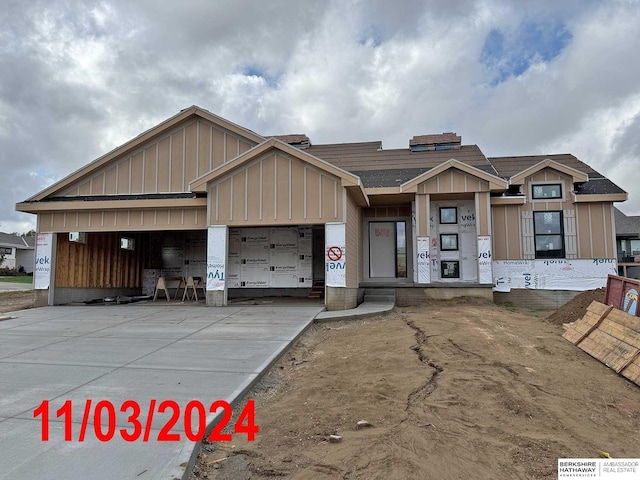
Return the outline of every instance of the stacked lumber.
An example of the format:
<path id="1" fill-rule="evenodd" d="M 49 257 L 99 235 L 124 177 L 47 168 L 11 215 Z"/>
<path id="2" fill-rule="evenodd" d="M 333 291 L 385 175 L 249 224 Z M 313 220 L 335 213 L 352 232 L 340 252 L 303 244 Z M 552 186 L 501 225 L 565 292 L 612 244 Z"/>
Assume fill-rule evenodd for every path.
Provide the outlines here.
<path id="1" fill-rule="evenodd" d="M 582 319 L 572 323 L 564 325 L 565 331 L 563 337 L 584 351 L 636 384 L 640 386 L 640 318 L 631 315 L 615 308 L 593 301 Z"/>

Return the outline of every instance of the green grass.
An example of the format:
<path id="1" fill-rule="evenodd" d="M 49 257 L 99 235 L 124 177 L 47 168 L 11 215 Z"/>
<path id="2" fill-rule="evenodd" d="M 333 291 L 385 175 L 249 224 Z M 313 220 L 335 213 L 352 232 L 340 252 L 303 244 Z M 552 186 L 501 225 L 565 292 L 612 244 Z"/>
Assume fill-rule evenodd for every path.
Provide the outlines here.
<path id="1" fill-rule="evenodd" d="M 8 276 L 0 277 L 0 282 L 11 283 L 16 283 L 31 284 L 33 281 L 33 276 L 29 276 L 26 275 L 22 276 Z"/>

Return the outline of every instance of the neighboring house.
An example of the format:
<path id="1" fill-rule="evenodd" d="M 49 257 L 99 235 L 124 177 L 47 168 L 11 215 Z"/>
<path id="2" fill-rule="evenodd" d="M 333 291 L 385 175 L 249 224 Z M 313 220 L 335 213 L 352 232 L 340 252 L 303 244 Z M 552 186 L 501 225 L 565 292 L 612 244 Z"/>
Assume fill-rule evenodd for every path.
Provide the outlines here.
<path id="1" fill-rule="evenodd" d="M 614 210 L 619 269 L 619 274 L 634 278 L 640 278 L 640 216 L 628 216 L 616 208 Z M 638 264 L 638 266 L 629 265 L 634 263 Z"/>
<path id="2" fill-rule="evenodd" d="M 380 142 L 315 145 L 303 134 L 266 138 L 195 106 L 184 110 L 16 206 L 18 210 L 38 215 L 36 287 L 38 302 L 56 304 L 108 295 L 152 292 L 159 277 L 206 277 L 206 298 L 209 305 L 225 305 L 230 296 L 303 295 L 324 285 L 327 309 L 350 309 L 362 300 L 365 288 L 393 288 L 400 305 L 430 297 L 445 298 L 468 295 L 505 299 L 531 303 L 540 298 L 557 303 L 579 291 L 605 285 L 607 273 L 616 273 L 617 259 L 613 203 L 627 200 L 627 193 L 571 154 L 487 158 L 477 145 L 463 145 L 461 137 L 452 133 L 412 137 L 407 148 L 385 150 Z"/>
<path id="3" fill-rule="evenodd" d="M 4 261 L 0 264 L 0 268 L 18 269 L 23 266 L 25 273 L 31 273 L 34 271 L 35 255 L 35 237 L 24 237 L 0 232 L 0 255 L 3 255 Z"/>

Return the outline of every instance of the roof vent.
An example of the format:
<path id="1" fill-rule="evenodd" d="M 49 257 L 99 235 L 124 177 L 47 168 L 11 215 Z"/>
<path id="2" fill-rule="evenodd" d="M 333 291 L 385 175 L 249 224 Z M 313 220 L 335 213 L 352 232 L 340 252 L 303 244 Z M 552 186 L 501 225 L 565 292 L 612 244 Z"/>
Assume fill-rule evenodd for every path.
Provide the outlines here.
<path id="1" fill-rule="evenodd" d="M 461 137 L 454 132 L 446 132 L 441 134 L 434 134 L 415 136 L 410 140 L 409 144 L 410 150 L 414 152 L 457 149 L 461 148 Z"/>
<path id="2" fill-rule="evenodd" d="M 305 134 L 291 134 L 287 135 L 276 135 L 271 137 L 288 144 L 292 146 L 303 150 L 309 148 L 311 144 L 309 137 Z"/>

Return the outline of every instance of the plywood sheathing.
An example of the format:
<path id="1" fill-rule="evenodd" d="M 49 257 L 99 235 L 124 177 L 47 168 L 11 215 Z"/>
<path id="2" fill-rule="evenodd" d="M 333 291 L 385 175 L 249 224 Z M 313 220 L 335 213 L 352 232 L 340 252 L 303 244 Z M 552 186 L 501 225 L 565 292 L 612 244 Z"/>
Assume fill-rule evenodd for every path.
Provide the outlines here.
<path id="1" fill-rule="evenodd" d="M 595 301 L 588 308 L 584 317 L 578 321 L 565 325 L 566 330 L 563 337 L 584 351 L 636 384 L 640 386 L 640 318 L 628 314 L 622 311 Z"/>

